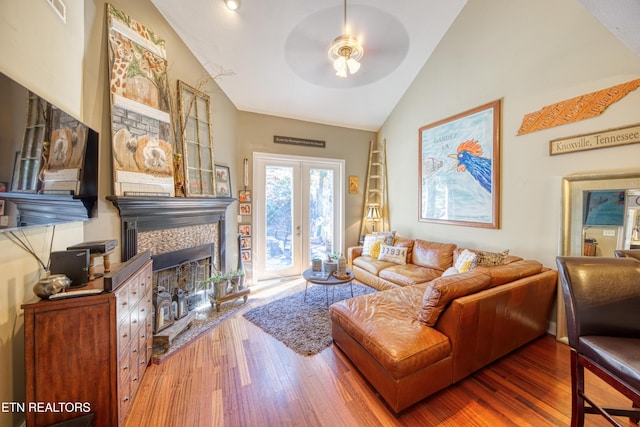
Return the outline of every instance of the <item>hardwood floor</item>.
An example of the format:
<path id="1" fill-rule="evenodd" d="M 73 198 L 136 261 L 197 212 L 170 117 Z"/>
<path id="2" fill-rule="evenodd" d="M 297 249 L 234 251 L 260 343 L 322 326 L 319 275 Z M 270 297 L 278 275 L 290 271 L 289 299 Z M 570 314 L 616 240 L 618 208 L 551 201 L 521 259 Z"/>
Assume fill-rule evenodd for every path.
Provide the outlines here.
<path id="1" fill-rule="evenodd" d="M 216 328 L 208 332 L 160 364 L 149 367 L 125 421 L 127 427 L 152 426 L 437 426 L 569 426 L 571 412 L 570 393 L 569 348 L 549 336 L 541 338 L 505 357 L 456 384 L 418 403 L 398 418 L 394 417 L 347 358 L 332 346 L 314 357 L 300 356 L 241 316 L 249 308 L 304 288 L 302 280 L 293 280 L 274 285 L 252 287 L 251 299 L 246 308 Z M 627 406 L 628 401 L 620 397 L 605 384 L 589 375 L 586 390 L 596 391 L 599 402 Z M 585 426 L 609 425 L 600 417 L 587 415 Z M 622 418 L 623 425 L 635 425 Z"/>

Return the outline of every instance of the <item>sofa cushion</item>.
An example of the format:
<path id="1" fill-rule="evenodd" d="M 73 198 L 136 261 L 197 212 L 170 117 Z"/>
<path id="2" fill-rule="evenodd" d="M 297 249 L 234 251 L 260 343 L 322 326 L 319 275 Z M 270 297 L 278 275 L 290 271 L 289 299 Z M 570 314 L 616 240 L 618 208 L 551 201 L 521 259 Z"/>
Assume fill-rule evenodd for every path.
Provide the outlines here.
<path id="1" fill-rule="evenodd" d="M 490 276 L 491 280 L 489 287 L 494 287 L 526 277 L 540 273 L 543 267 L 542 264 L 534 260 L 521 260 L 502 265 L 487 267 L 478 267 L 474 270 L 482 272 Z"/>
<path id="2" fill-rule="evenodd" d="M 408 261 L 409 263 L 412 258 L 412 253 L 414 244 L 414 240 L 412 239 L 403 237 L 396 234 L 394 239 L 393 246 L 405 247 L 408 249 L 407 254 L 407 263 Z"/>
<path id="3" fill-rule="evenodd" d="M 475 293 L 487 288 L 490 286 L 491 279 L 488 275 L 476 270 L 472 270 L 468 272 L 450 276 L 442 277 L 434 280 L 429 283 L 423 297 L 422 307 L 420 311 L 419 320 L 429 326 L 434 326 L 442 312 L 443 312 L 450 302 L 457 298 Z"/>
<path id="4" fill-rule="evenodd" d="M 379 277 L 401 286 L 410 286 L 430 281 L 441 276 L 442 272 L 441 270 L 419 266 L 414 264 L 396 265 L 392 264 L 392 265 L 379 271 Z"/>
<path id="5" fill-rule="evenodd" d="M 453 265 L 453 251 L 457 245 L 452 244 L 432 242 L 416 239 L 413 246 L 412 263 L 423 267 L 434 268 L 444 271 L 445 270 Z"/>
<path id="6" fill-rule="evenodd" d="M 420 286 L 400 288 L 356 297 L 334 303 L 330 308 L 330 314 L 333 322 L 337 323 L 395 378 L 402 378 L 450 356 L 451 346 L 448 337 L 434 328 L 428 328 L 417 319 L 425 286 Z"/>
<path id="7" fill-rule="evenodd" d="M 398 247 L 386 245 L 382 244 L 380 248 L 378 259 L 381 261 L 386 261 L 391 262 L 402 265 L 406 264 L 406 258 L 408 249 L 405 247 Z"/>
<path id="8" fill-rule="evenodd" d="M 353 260 L 353 265 L 357 266 L 371 274 L 375 275 L 379 275 L 380 271 L 388 267 L 390 267 L 397 264 L 385 261 L 381 261 L 373 258 L 369 256 L 359 256 Z"/>

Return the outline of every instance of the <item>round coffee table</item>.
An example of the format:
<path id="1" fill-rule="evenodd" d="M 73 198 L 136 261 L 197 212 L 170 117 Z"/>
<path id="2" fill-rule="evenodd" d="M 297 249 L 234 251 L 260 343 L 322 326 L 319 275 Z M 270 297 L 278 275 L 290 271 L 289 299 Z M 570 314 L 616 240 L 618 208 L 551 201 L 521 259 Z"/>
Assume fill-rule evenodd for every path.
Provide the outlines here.
<path id="1" fill-rule="evenodd" d="M 334 299 L 335 290 L 334 286 L 349 283 L 351 290 L 351 295 L 353 298 L 353 286 L 352 282 L 355 278 L 354 273 L 350 270 L 346 270 L 347 276 L 338 278 L 332 273 L 327 276 L 329 277 L 318 277 L 314 274 L 322 272 L 316 272 L 311 269 L 308 269 L 303 272 L 303 277 L 306 281 L 304 299 L 306 303 L 306 294 L 309 283 L 325 286 L 326 294 L 327 308 L 329 305 L 328 288 L 332 286 L 332 304 Z"/>

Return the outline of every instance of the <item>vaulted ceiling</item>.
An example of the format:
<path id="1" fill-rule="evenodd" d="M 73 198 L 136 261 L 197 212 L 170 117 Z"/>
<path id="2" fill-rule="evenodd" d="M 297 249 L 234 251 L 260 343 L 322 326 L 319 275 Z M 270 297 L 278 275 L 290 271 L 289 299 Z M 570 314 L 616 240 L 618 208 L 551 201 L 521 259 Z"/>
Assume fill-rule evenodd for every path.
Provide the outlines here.
<path id="1" fill-rule="evenodd" d="M 227 9 L 223 0 L 151 0 L 156 7 L 210 74 L 217 77 L 216 82 L 239 110 L 373 131 L 380 128 L 436 47 L 468 0 L 353 0 L 347 2 L 347 23 L 351 34 L 362 39 L 364 48 L 361 70 L 345 79 L 336 76 L 327 54 L 330 43 L 343 32 L 344 2 L 340 0 L 241 0 L 240 9 L 234 12 Z M 628 46 L 640 55 L 640 3 L 636 0 L 579 0 L 605 25 Z"/>

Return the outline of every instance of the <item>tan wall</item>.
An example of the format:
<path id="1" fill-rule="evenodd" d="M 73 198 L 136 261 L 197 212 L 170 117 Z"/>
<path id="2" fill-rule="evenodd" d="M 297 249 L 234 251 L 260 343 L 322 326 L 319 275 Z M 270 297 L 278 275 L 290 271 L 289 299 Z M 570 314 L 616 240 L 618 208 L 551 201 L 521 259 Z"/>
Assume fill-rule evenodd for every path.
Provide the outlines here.
<path id="1" fill-rule="evenodd" d="M 106 71 L 108 67 L 106 32 L 105 1 L 99 0 L 86 1 L 85 18 L 86 23 L 83 92 L 85 119 L 90 126 L 94 126 L 101 133 L 98 212 L 100 221 L 93 221 L 85 226 L 86 240 L 94 240 L 113 238 L 120 239 L 120 221 L 117 211 L 104 197 L 113 193 L 110 138 L 110 107 L 107 81 L 109 77 Z M 235 164 L 236 118 L 237 110 L 215 82 L 211 78 L 207 78 L 207 73 L 155 7 L 149 0 L 133 1 L 110 1 L 114 6 L 151 29 L 165 40 L 167 49 L 168 75 L 175 99 L 176 81 L 180 80 L 208 94 L 211 99 L 213 144 L 215 163 Z M 233 221 L 229 221 L 227 230 L 229 241 L 234 242 L 237 229 Z M 228 251 L 227 265 L 235 265 L 236 251 Z"/>
<path id="2" fill-rule="evenodd" d="M 351 129 L 253 113 L 240 112 L 238 118 L 238 157 L 236 180 L 237 184 L 242 182 L 242 168 L 241 163 L 243 158 L 249 158 L 251 172 L 252 152 L 274 153 L 303 156 L 342 159 L 345 159 L 345 242 L 346 248 L 357 244 L 360 231 L 360 221 L 363 213 L 364 193 L 368 160 L 369 144 L 377 135 L 373 132 Z M 273 140 L 274 135 L 326 141 L 326 148 L 275 144 Z M 347 186 L 350 175 L 358 176 L 360 184 L 358 194 L 349 194 Z M 249 182 L 251 183 L 253 178 L 250 173 Z"/>
<path id="3" fill-rule="evenodd" d="M 38 0 L 27 0 L 19 2 L 0 1 L 0 71 L 77 117 L 81 116 L 82 100 L 82 87 L 77 83 L 82 81 L 84 17 L 83 0 L 72 0 L 67 2 L 67 19 L 65 25 L 46 2 Z M 32 288 L 43 271 L 35 259 L 9 240 L 7 235 L 1 234 L 0 240 L 0 317 L 0 402 L 23 402 L 25 394 L 23 320 L 21 304 L 35 297 Z M 50 242 L 52 238 L 52 228 L 32 227 L 19 234 L 29 241 L 37 255 L 47 262 Z M 56 227 L 53 250 L 60 250 L 83 239 L 83 227 L 80 222 Z M 25 419 L 22 413 L 0 412 L 0 426 L 17 426 Z"/>
<path id="4" fill-rule="evenodd" d="M 514 254 L 539 260 L 554 269 L 561 236 L 561 181 L 563 176 L 579 172 L 637 167 L 637 160 L 640 156 L 640 144 L 549 157 L 549 140 L 637 123 L 640 109 L 640 91 L 632 92 L 599 117 L 522 136 L 516 136 L 524 115 L 556 102 L 602 89 L 640 77 L 640 59 L 613 36 L 576 0 L 558 1 L 470 0 L 379 132 L 379 138 L 387 138 L 390 189 L 403 188 L 402 192 L 390 191 L 391 223 L 402 234 L 488 250 L 510 249 Z M 418 222 L 418 128 L 481 105 L 502 98 L 501 228 L 497 230 Z"/>
<path id="5" fill-rule="evenodd" d="M 107 58 L 105 1 L 67 0 L 67 26 L 62 23 L 44 0 L 25 0 L 20 2 L 0 1 L 0 70 L 85 122 L 100 133 L 100 157 L 98 218 L 86 223 L 75 223 L 56 227 L 53 250 L 62 250 L 70 245 L 84 241 L 102 239 L 120 239 L 120 225 L 117 210 L 104 198 L 112 192 L 109 101 L 107 79 Z M 0 379 L 0 402 L 23 402 L 25 398 L 23 319 L 20 305 L 33 298 L 32 288 L 41 273 L 35 260 L 9 241 L 6 235 L 0 234 L 0 272 Z M 237 110 L 214 81 L 209 81 L 203 86 L 199 84 L 206 76 L 206 72 L 166 22 L 149 0 L 132 1 L 112 1 L 111 3 L 164 37 L 167 43 L 170 83 L 174 89 L 177 78 L 211 95 L 215 162 L 235 163 L 236 120 Z M 35 227 L 26 233 L 39 255 L 47 255 L 52 228 Z M 0 426 L 18 426 L 24 419 L 24 415 L 0 412 Z M 237 230 L 236 223 L 229 221 L 227 238 L 234 243 Z M 234 265 L 236 252 L 228 250 L 227 265 Z"/>

